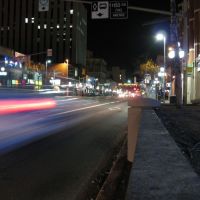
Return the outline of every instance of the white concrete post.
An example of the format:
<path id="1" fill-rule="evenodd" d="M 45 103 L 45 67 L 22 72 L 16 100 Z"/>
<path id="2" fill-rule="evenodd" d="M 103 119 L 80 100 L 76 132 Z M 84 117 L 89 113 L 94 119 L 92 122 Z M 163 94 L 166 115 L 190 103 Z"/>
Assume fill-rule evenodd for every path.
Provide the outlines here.
<path id="1" fill-rule="evenodd" d="M 128 110 L 128 161 L 133 162 L 136 146 L 138 133 L 139 131 L 141 117 L 142 109 L 140 108 L 136 108 L 130 107 Z"/>

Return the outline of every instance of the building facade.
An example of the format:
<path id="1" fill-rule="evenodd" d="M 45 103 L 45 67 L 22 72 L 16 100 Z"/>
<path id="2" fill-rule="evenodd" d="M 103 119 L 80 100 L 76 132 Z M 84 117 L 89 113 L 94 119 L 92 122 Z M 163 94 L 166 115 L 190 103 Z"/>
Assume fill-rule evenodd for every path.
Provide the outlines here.
<path id="1" fill-rule="evenodd" d="M 189 0 L 188 2 L 189 16 L 189 38 L 188 36 L 189 42 L 189 50 L 188 67 L 192 68 L 193 69 L 188 72 L 192 74 L 191 75 L 188 82 L 188 85 L 191 89 L 191 93 L 190 94 L 191 100 L 200 99 L 200 25 L 199 27 L 200 21 L 200 1 L 196 0 Z"/>
<path id="2" fill-rule="evenodd" d="M 184 60 L 183 67 L 184 77 L 183 86 L 183 97 L 184 103 L 190 103 L 194 100 L 200 99 L 200 25 L 199 27 L 200 21 L 200 1 L 198 0 L 183 0 L 182 5 L 182 17 L 179 24 L 180 26 L 180 37 L 186 55 Z"/>
<path id="3" fill-rule="evenodd" d="M 104 59 L 100 58 L 97 58 L 93 57 L 93 53 L 89 51 L 87 52 L 87 56 L 86 73 L 87 75 L 95 78 L 98 79 L 99 84 L 101 84 L 105 83 L 107 78 L 108 72 L 107 67 L 107 63 Z"/>
<path id="4" fill-rule="evenodd" d="M 114 67 L 112 67 L 112 71 L 111 74 L 114 81 L 118 83 L 125 83 L 126 81 L 126 70 L 119 68 L 121 67 L 116 66 Z"/>
<path id="5" fill-rule="evenodd" d="M 87 59 L 87 65 L 86 72 L 88 76 L 94 77 L 98 79 L 99 83 L 103 84 L 104 83 L 106 82 L 108 72 L 107 74 L 107 64 L 105 60 L 100 58 L 89 58 L 91 59 Z"/>
<path id="6" fill-rule="evenodd" d="M 49 0 L 48 11 L 39 11 L 39 0 L 0 0 L 0 46 L 9 48 L 27 55 L 31 55 L 31 59 L 44 63 L 47 58 L 47 49 L 52 49 L 52 56 L 51 58 L 53 63 L 61 63 L 68 59 L 70 63 L 85 66 L 86 62 L 87 27 L 87 11 L 83 4 L 77 3 L 73 3 L 62 0 Z"/>

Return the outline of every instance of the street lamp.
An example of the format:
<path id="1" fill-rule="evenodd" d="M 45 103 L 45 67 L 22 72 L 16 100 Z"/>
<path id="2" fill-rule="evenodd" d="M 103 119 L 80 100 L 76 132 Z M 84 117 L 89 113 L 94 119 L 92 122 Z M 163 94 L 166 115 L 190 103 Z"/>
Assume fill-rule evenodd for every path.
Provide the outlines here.
<path id="1" fill-rule="evenodd" d="M 69 72 L 69 59 L 65 59 L 64 63 L 66 63 L 66 71 L 67 75 L 66 76 L 68 77 L 66 77 L 68 80 Z"/>
<path id="2" fill-rule="evenodd" d="M 46 60 L 46 73 L 45 74 L 47 79 L 47 70 L 48 64 L 52 63 L 51 62 L 51 60 Z"/>
<path id="3" fill-rule="evenodd" d="M 183 70 L 181 65 L 181 61 L 185 56 L 185 52 L 181 49 L 179 41 L 177 44 L 171 47 L 169 47 L 168 52 L 168 57 L 173 60 L 174 67 L 175 79 L 176 77 L 175 82 L 173 86 L 175 87 L 175 93 L 177 101 L 177 105 L 181 105 L 183 100 L 183 95 L 182 97 L 183 91 Z M 170 92 L 171 95 L 172 91 L 172 89 Z M 172 85 L 171 86 L 172 88 Z"/>
<path id="4" fill-rule="evenodd" d="M 163 54 L 164 58 L 164 67 L 163 65 L 164 69 L 164 74 L 166 70 L 166 37 L 164 33 L 158 33 L 156 36 L 156 40 L 160 41 L 164 41 L 163 42 L 164 56 Z M 163 76 L 163 88 L 164 92 L 163 90 L 164 100 L 164 104 L 165 102 L 165 76 Z"/>

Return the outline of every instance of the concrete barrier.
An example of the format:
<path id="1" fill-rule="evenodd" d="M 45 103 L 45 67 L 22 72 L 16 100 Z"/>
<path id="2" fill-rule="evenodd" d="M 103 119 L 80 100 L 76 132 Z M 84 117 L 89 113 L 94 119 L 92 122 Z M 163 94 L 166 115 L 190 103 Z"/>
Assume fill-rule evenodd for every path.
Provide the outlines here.
<path id="1" fill-rule="evenodd" d="M 127 157 L 128 161 L 133 162 L 134 158 L 137 141 L 138 134 L 140 126 L 140 122 L 143 108 L 144 109 L 146 109 L 158 107 L 160 106 L 160 102 L 154 99 L 141 97 L 136 97 L 136 98 L 129 100 L 128 103 L 129 108 L 128 109 L 128 153 Z"/>

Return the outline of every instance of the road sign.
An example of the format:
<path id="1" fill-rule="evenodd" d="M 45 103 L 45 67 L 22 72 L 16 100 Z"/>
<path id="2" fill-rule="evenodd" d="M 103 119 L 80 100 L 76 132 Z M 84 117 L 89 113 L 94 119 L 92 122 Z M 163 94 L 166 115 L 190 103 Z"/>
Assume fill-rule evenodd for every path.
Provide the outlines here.
<path id="1" fill-rule="evenodd" d="M 52 49 L 47 49 L 47 56 L 52 56 Z"/>
<path id="2" fill-rule="evenodd" d="M 110 4 L 110 19 L 127 19 L 128 17 L 128 1 L 111 1 Z"/>
<path id="3" fill-rule="evenodd" d="M 109 18 L 109 3 L 106 1 L 101 1 L 99 2 L 92 2 L 91 12 L 92 16 L 92 19 L 102 19 Z"/>
<path id="4" fill-rule="evenodd" d="M 39 10 L 40 12 L 44 11 L 48 11 L 49 9 L 49 0 L 39 0 Z"/>

